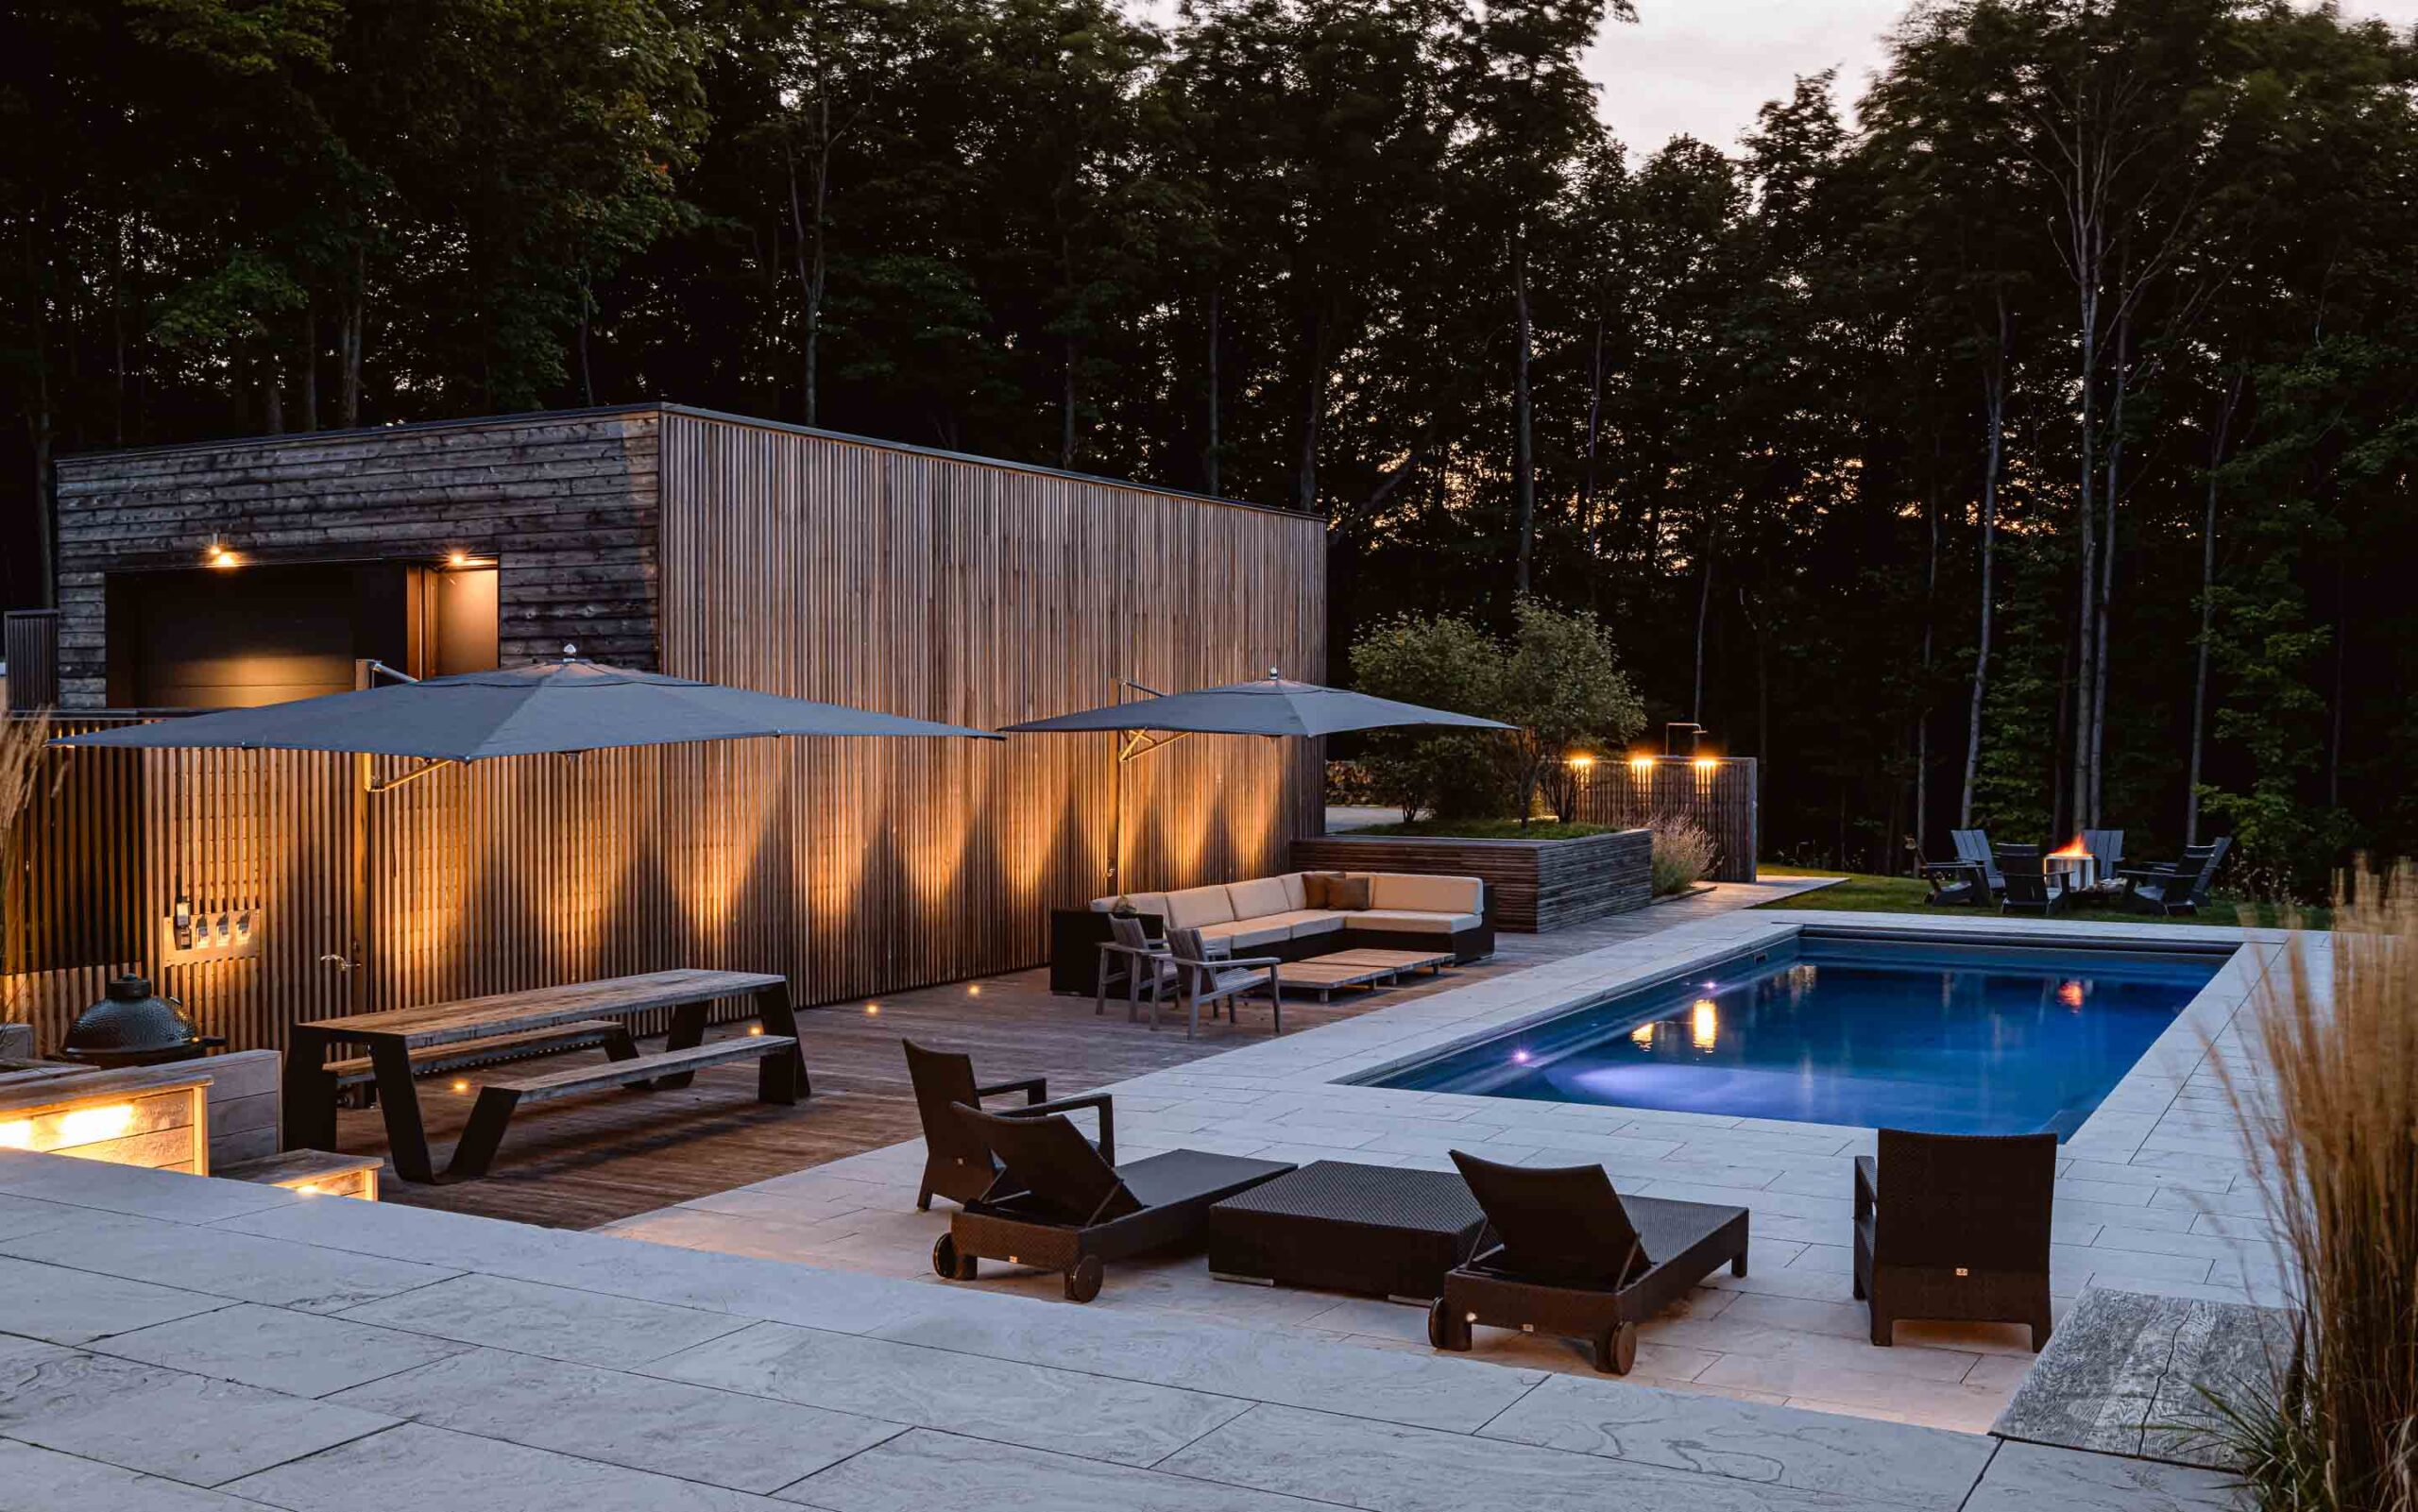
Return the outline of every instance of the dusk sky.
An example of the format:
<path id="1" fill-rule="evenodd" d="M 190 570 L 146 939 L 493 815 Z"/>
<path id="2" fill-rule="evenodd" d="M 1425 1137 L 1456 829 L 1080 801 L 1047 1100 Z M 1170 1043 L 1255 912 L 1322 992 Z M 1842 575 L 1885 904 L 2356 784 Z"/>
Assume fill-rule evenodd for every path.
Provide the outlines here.
<path id="1" fill-rule="evenodd" d="M 1591 57 L 1605 117 L 1616 134 L 1633 150 L 1651 151 L 1674 134 L 1688 133 L 1726 148 L 1733 145 L 1762 102 L 1787 93 L 1796 76 L 1835 67 L 1842 101 L 1851 103 L 1882 59 L 1882 38 L 1910 8 L 1907 0 L 1638 0 L 1640 24 L 1609 27 Z M 2344 0 L 2346 14 L 2380 16 L 2403 27 L 2418 24 L 2418 0 Z M 1176 0 L 1128 0 L 1139 11 L 1167 21 L 1175 15 Z"/>

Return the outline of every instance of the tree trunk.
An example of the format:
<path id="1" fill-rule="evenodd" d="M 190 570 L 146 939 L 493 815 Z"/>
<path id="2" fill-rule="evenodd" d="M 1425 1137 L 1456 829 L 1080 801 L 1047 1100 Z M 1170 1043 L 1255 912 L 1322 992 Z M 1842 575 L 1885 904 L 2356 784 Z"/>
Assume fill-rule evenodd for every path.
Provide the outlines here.
<path id="1" fill-rule="evenodd" d="M 2115 389 L 2109 418 L 2106 479 L 2103 490 L 2103 524 L 2099 542 L 2100 570 L 2091 622 L 2095 653 L 2092 672 L 2090 726 L 2091 768 L 2087 802 L 2088 823 L 2095 826 L 2103 822 L 2103 801 L 2105 707 L 2112 646 L 2110 628 L 2121 467 L 2125 445 L 2124 412 L 2130 379 L 2131 315 L 2128 311 L 2118 318 L 2115 366 Z"/>
<path id="2" fill-rule="evenodd" d="M 34 381 L 34 401 L 26 416 L 29 433 L 42 598 L 44 606 L 56 606 L 56 521 L 51 476 L 56 426 L 49 368 L 47 263 L 37 253 L 37 243 L 48 248 L 47 226 L 49 207 L 45 195 L 26 223 L 23 256 L 26 289 L 29 295 L 31 360 Z"/>
<path id="3" fill-rule="evenodd" d="M 2007 345 L 2007 310 L 2002 289 L 1997 299 L 2000 338 L 1996 360 L 1983 379 L 1987 433 L 1983 487 L 1979 567 L 1980 587 L 1976 657 L 1969 703 L 1963 786 L 1959 808 L 1959 827 L 1971 828 L 1993 630 L 1995 535 L 1998 487 L 2002 459 L 2005 384 L 2004 362 Z"/>
<path id="4" fill-rule="evenodd" d="M 1597 463 L 1600 439 L 1604 365 L 1605 319 L 1599 308 L 1594 323 L 1590 370 L 1590 399 L 1584 451 L 1584 470 L 1579 504 L 1579 522 L 1588 532 L 1594 554 L 1600 555 L 1600 540 L 1594 531 L 1592 502 L 1597 484 Z"/>
<path id="5" fill-rule="evenodd" d="M 112 359 L 112 444 L 122 446 L 126 443 L 126 348 L 124 308 L 124 286 L 127 265 L 125 227 L 122 221 L 112 225 L 110 293 Z"/>
<path id="6" fill-rule="evenodd" d="M 1703 709 L 1702 699 L 1705 675 L 1707 633 L 1710 599 L 1718 537 L 1717 526 L 1708 526 L 1694 638 L 1694 670 L 1690 720 L 1701 726 Z"/>
<path id="7" fill-rule="evenodd" d="M 274 435 L 284 433 L 285 428 L 282 393 L 279 366 L 274 354 L 262 356 L 256 363 L 262 395 L 264 433 Z"/>
<path id="8" fill-rule="evenodd" d="M 2338 616 L 2334 633 L 2334 660 L 2329 735 L 2326 762 L 2326 802 L 2329 808 L 2340 808 L 2340 781 L 2347 690 L 2346 680 L 2350 603 L 2347 593 L 2348 532 L 2342 540 L 2337 542 L 2335 586 Z"/>
<path id="9" fill-rule="evenodd" d="M 1214 498 L 1219 495 L 1221 477 L 1221 435 L 1219 350 L 1221 308 L 1220 291 L 1213 280 L 1207 301 L 1207 445 L 1204 453 L 1205 492 Z"/>
<path id="10" fill-rule="evenodd" d="M 596 405 L 590 356 L 590 334 L 593 305 L 591 287 L 584 272 L 580 280 L 580 316 L 577 331 L 577 346 L 583 403 L 590 407 Z"/>
<path id="11" fill-rule="evenodd" d="M 2200 614 L 2193 694 L 2185 829 L 2185 844 L 2199 844 L 2198 830 L 2213 620 L 2219 489 L 2218 470 L 2224 456 L 2230 425 L 2242 390 L 2243 374 L 2238 369 L 2213 429 L 2204 515 Z"/>
<path id="12" fill-rule="evenodd" d="M 338 404 L 338 425 L 349 429 L 359 424 L 363 342 L 366 302 L 366 247 L 355 246 L 350 291 L 346 301 L 339 341 L 340 372 Z"/>
<path id="13" fill-rule="evenodd" d="M 2074 828 L 2092 824 L 2086 803 L 2097 759 L 2090 739 L 2089 701 L 2094 680 L 2094 642 L 2097 579 L 2095 487 L 2098 468 L 2095 399 L 2097 356 L 2097 296 L 2094 282 L 2085 281 L 2081 294 L 2080 434 L 2080 490 L 2076 513 L 2079 553 L 2079 597 L 2076 625 L 2077 667 L 2070 691 L 2073 697 L 2069 773 L 2067 790 L 2072 800 Z M 2062 815 L 2057 825 L 2060 836 L 2068 826 Z"/>
<path id="14" fill-rule="evenodd" d="M 316 304 L 315 296 L 306 298 L 302 314 L 301 342 L 297 356 L 297 379 L 300 407 L 300 429 L 305 432 L 315 432 L 320 429 L 317 385 L 317 345 Z"/>
<path id="15" fill-rule="evenodd" d="M 1936 448 L 1935 444 L 1933 478 L 1927 499 L 1927 554 L 1925 596 L 1920 662 L 1924 687 L 1916 710 L 1913 830 L 1920 854 L 1927 838 L 1928 773 L 1930 761 L 1929 732 L 1930 700 L 1935 639 L 1935 616 L 1938 566 L 1939 518 Z"/>
<path id="16" fill-rule="evenodd" d="M 1325 395 L 1326 357 L 1324 322 L 1316 309 L 1308 314 L 1303 428 L 1297 472 L 1297 505 L 1305 513 L 1316 513 L 1318 493 L 1317 462 Z"/>
<path id="17" fill-rule="evenodd" d="M 1524 232 L 1515 229 L 1513 241 L 1513 267 L 1516 316 L 1514 472 L 1517 507 L 1517 561 L 1514 590 L 1525 595 L 1531 584 L 1535 526 L 1535 484 L 1532 447 L 1532 415 L 1530 379 L 1532 346 L 1531 315 L 1526 276 Z"/>
<path id="18" fill-rule="evenodd" d="M 827 192 L 829 152 L 826 113 L 823 122 L 826 139 L 818 148 L 813 221 L 809 228 L 802 206 L 794 149 L 785 144 L 784 155 L 790 208 L 793 229 L 792 256 L 801 289 L 805 328 L 802 339 L 802 412 L 804 424 L 814 427 L 819 421 L 819 332 L 826 270 L 824 221 Z"/>

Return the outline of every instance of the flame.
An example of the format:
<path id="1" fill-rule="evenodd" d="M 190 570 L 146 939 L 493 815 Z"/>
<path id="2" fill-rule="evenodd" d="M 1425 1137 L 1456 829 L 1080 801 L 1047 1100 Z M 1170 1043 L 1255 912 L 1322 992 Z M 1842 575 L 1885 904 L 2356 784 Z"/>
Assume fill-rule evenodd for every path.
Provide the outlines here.
<path id="1" fill-rule="evenodd" d="M 2050 858 L 2085 858 L 2090 855 L 2081 837 L 2079 835 L 2065 846 L 2049 853 Z"/>
<path id="2" fill-rule="evenodd" d="M 2068 980 L 2059 986 L 2056 993 L 2059 1002 L 2067 1008 L 2078 1010 L 2084 1006 L 2086 994 L 2083 984 L 2077 980 Z"/>

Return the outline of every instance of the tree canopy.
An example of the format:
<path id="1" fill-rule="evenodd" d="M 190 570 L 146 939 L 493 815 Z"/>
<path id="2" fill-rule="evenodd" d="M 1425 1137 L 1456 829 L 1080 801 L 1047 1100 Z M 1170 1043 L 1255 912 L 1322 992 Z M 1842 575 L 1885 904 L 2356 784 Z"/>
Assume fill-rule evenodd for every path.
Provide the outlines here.
<path id="1" fill-rule="evenodd" d="M 2418 612 L 2404 586 L 2418 559 L 2418 37 L 2279 0 L 1924 0 L 1853 107 L 1818 73 L 1766 106 L 1737 144 L 1622 143 L 1620 101 L 1593 97 L 1578 57 L 1631 13 L 1625 0 L 1186 0 L 1164 28 L 1100 0 L 28 0 L 0 11 L 0 375 L 18 420 L 0 441 L 9 603 L 43 598 L 49 461 L 78 449 L 657 397 L 1317 511 L 1328 520 L 1333 645 L 1406 610 L 1515 631 L 1523 595 L 1598 618 L 1653 720 L 1698 720 L 1726 750 L 1764 758 L 1767 850 L 1872 866 L 1963 820 L 2025 840 L 2122 826 L 2137 856 L 2226 831 L 2263 886 L 2307 892 L 2355 845 L 2408 854 L 2418 838 Z"/>

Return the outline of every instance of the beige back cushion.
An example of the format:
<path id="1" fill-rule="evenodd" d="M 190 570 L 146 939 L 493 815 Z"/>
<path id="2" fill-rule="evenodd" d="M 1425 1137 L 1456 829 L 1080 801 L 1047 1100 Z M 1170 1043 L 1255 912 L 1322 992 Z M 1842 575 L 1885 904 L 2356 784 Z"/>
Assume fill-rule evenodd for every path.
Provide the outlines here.
<path id="1" fill-rule="evenodd" d="M 1197 928 L 1203 925 L 1231 922 L 1235 917 L 1227 887 L 1210 886 L 1170 892 L 1166 895 L 1166 924 L 1169 928 Z"/>
<path id="2" fill-rule="evenodd" d="M 1235 919 L 1253 919 L 1285 912 L 1294 907 L 1281 879 L 1264 878 L 1230 883 L 1226 888 Z"/>
<path id="3" fill-rule="evenodd" d="M 1298 910 L 1309 907 L 1304 874 L 1296 872 L 1285 874 L 1276 879 L 1285 887 L 1287 910 Z"/>
<path id="4" fill-rule="evenodd" d="M 1483 881 L 1474 877 L 1371 873 L 1372 907 L 1379 909 L 1476 914 L 1483 913 Z"/>
<path id="5" fill-rule="evenodd" d="M 1166 893 L 1130 893 L 1130 900 L 1136 913 L 1164 917 L 1166 910 Z M 1092 899 L 1089 907 L 1095 912 L 1113 912 L 1116 902 L 1115 895 Z"/>

